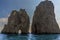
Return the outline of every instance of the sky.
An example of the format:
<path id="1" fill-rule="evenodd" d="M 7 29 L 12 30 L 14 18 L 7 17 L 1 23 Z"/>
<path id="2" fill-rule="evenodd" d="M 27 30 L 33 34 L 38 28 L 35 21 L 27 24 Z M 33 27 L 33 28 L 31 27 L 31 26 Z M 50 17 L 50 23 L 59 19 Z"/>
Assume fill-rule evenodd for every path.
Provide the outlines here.
<path id="1" fill-rule="evenodd" d="M 30 18 L 31 19 L 34 13 L 34 11 L 37 5 L 42 1 L 45 1 L 43 0 L 0 0 L 0 27 L 3 27 L 5 23 L 6 24 L 8 22 L 8 18 L 10 14 L 12 11 L 13 10 L 18 10 L 18 12 L 21 8 L 26 10 Z M 55 15 L 57 17 L 55 17 L 58 24 L 60 27 L 60 0 L 49 0 L 53 2 L 55 10 L 54 9 Z"/>

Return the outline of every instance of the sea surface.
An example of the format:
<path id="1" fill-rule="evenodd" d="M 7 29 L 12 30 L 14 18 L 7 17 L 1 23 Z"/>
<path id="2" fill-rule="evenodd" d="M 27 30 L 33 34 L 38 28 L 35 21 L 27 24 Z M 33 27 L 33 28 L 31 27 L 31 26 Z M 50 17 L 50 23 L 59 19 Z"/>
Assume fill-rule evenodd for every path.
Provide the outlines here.
<path id="1" fill-rule="evenodd" d="M 23 35 L 19 34 L 17 35 L 15 34 L 0 34 L 0 40 L 60 40 L 60 34 L 45 34 L 39 35 L 29 34 L 25 35 L 21 34 Z"/>

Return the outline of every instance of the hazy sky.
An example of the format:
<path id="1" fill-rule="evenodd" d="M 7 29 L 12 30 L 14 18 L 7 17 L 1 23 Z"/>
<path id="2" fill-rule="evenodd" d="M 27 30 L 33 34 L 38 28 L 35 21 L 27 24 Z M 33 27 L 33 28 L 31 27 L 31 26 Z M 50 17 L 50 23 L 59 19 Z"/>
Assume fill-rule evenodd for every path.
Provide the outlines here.
<path id="1" fill-rule="evenodd" d="M 37 5 L 42 1 L 44 0 L 0 0 L 0 27 L 4 25 L 7 21 L 7 19 L 10 14 L 12 10 L 19 10 L 21 8 L 25 9 L 30 17 L 31 19 L 33 14 L 33 13 Z M 60 25 L 60 0 L 50 0 L 54 3 L 55 9 L 55 11 L 56 19 L 59 25 Z"/>

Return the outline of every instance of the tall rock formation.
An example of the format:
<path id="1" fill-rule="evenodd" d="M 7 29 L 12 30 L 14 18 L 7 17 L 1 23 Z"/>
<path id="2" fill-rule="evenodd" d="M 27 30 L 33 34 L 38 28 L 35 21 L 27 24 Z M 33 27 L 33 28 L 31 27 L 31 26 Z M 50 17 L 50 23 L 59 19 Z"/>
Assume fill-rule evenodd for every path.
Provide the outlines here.
<path id="1" fill-rule="evenodd" d="M 54 7 L 53 3 L 50 1 L 42 1 L 36 8 L 36 9 L 34 13 L 32 24 L 32 33 L 36 33 L 34 34 L 39 33 L 60 33 L 59 27 L 57 23 L 55 18 Z"/>
<path id="2" fill-rule="evenodd" d="M 20 9 L 20 11 L 13 10 L 10 16 L 9 16 L 7 25 L 5 25 L 3 31 L 2 29 L 2 33 L 18 33 L 19 30 L 21 30 L 21 33 L 28 33 L 29 27 L 29 22 L 30 24 L 29 19 L 29 17 L 26 11 L 24 10 L 26 9 Z"/>

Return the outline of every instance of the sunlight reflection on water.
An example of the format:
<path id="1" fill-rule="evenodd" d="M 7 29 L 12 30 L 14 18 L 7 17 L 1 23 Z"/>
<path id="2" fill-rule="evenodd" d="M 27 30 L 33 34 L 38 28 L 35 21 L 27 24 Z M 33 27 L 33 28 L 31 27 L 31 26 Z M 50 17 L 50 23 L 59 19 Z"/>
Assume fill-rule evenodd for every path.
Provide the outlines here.
<path id="1" fill-rule="evenodd" d="M 60 35 L 58 36 L 57 37 L 55 40 L 60 40 Z"/>
<path id="2" fill-rule="evenodd" d="M 29 40 L 35 40 L 35 37 L 31 34 L 29 34 L 28 39 Z"/>

